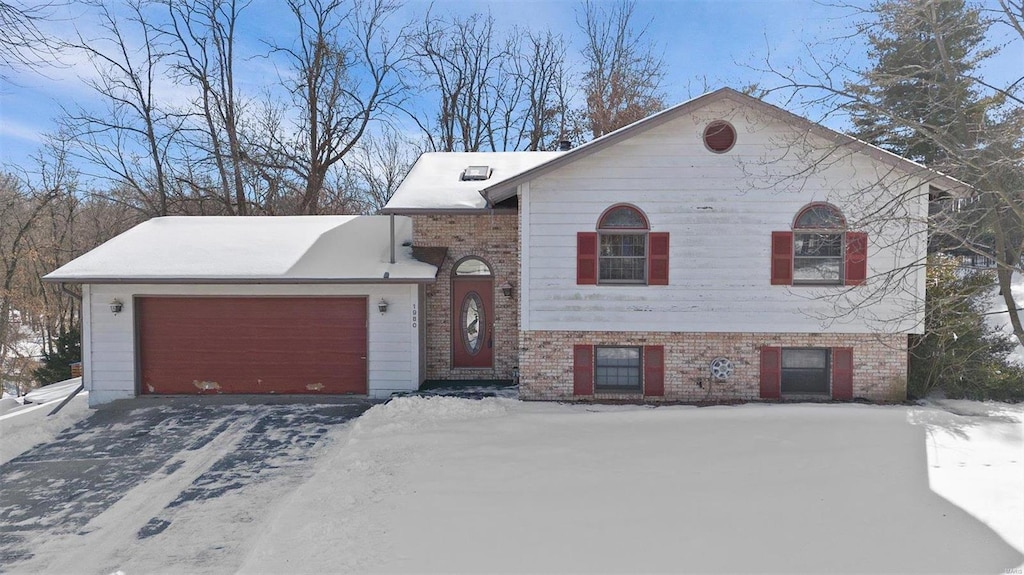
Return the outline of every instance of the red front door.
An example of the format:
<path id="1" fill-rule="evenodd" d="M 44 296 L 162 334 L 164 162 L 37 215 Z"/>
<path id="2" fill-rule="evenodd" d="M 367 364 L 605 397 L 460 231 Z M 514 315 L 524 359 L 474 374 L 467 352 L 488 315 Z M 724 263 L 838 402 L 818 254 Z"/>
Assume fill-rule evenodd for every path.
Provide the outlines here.
<path id="1" fill-rule="evenodd" d="M 452 333 L 453 367 L 489 368 L 493 366 L 493 278 L 489 277 L 485 279 L 455 278 L 452 282 Z"/>

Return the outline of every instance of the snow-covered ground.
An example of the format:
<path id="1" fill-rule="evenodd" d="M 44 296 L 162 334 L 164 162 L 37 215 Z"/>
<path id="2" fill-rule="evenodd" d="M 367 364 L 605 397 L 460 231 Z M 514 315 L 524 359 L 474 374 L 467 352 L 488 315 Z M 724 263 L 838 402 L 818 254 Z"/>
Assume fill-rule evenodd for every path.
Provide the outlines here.
<path id="1" fill-rule="evenodd" d="M 994 292 L 992 298 L 992 303 L 990 311 L 993 313 L 987 317 L 990 324 L 1009 338 L 1012 338 L 1012 328 L 1010 323 L 1010 319 L 1004 299 Z M 1011 290 L 1016 301 L 1020 305 L 1024 300 L 1024 274 L 1016 273 L 1013 277 Z M 1010 359 L 1020 365 L 1024 365 L 1024 346 L 1017 345 L 1015 350 L 1010 354 Z M 1024 318 L 1024 314 L 1019 313 L 1021 318 Z"/>
<path id="2" fill-rule="evenodd" d="M 1000 571 L 1020 564 L 1024 543 L 1024 470 L 1020 407 L 959 402 L 973 409 L 965 416 L 937 407 L 880 407 L 853 405 L 753 405 L 706 408 L 593 407 L 522 403 L 501 399 L 472 402 L 448 398 L 408 398 L 370 409 L 320 465 L 319 471 L 280 506 L 240 571 L 254 573 L 338 571 L 415 572 L 553 571 L 648 572 L 879 572 Z"/>
<path id="3" fill-rule="evenodd" d="M 0 374 L 0 389 L 2 393 L 0 399 L 17 396 L 18 381 L 25 385 L 31 371 L 39 366 L 38 362 L 43 358 L 42 334 L 34 331 L 25 323 L 21 322 L 21 313 L 14 309 L 11 316 L 11 326 L 14 330 L 14 336 L 9 346 L 3 350 L 6 355 L 0 363 L 6 367 Z"/>
<path id="4" fill-rule="evenodd" d="M 48 416 L 58 404 L 80 385 L 81 377 L 69 380 L 34 390 L 22 398 L 5 397 L 0 402 L 0 465 L 33 447 L 50 441 L 58 435 L 61 431 L 87 416 L 90 412 L 87 404 L 88 393 L 84 391 L 79 394 L 54 416 Z"/>
<path id="5" fill-rule="evenodd" d="M 849 404 L 746 405 L 710 408 L 564 405 L 493 398 L 407 397 L 373 407 L 353 423 L 340 427 L 311 455 L 315 466 L 280 483 L 259 482 L 221 497 L 187 503 L 176 509 L 172 527 L 141 541 L 138 534 L 152 515 L 123 512 L 162 494 L 163 473 L 129 491 L 111 510 L 98 516 L 78 535 L 65 536 L 32 550 L 35 560 L 13 568 L 43 571 L 73 565 L 83 573 L 122 573 L 551 572 L 1014 572 L 1024 560 L 1024 406 L 949 400 L 920 406 L 872 406 Z M 240 442 L 230 427 L 209 445 L 225 448 Z M 227 554 L 211 551 L 227 545 L 235 550 Z"/>

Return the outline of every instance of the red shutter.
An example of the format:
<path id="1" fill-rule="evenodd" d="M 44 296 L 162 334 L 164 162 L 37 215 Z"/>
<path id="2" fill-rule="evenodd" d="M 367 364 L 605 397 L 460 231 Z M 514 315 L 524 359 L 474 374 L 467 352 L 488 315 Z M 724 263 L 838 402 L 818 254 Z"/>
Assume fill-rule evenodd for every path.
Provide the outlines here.
<path id="1" fill-rule="evenodd" d="M 649 272 L 648 285 L 668 285 L 669 281 L 669 234 L 662 232 L 660 233 L 649 233 L 648 263 Z"/>
<path id="2" fill-rule="evenodd" d="M 760 397 L 763 399 L 776 399 L 780 398 L 781 378 L 781 347 L 761 347 L 760 354 Z"/>
<path id="3" fill-rule="evenodd" d="M 582 285 L 597 284 L 597 267 L 598 237 L 596 232 L 578 232 L 577 237 L 577 284 Z"/>
<path id="4" fill-rule="evenodd" d="M 853 400 L 853 352 L 852 348 L 832 348 L 832 398 L 838 400 Z"/>
<path id="5" fill-rule="evenodd" d="M 845 285 L 860 285 L 866 280 L 867 272 L 867 234 L 862 232 L 846 232 L 845 281 Z"/>
<path id="6" fill-rule="evenodd" d="M 664 396 L 664 346 L 644 346 L 644 396 Z"/>
<path id="7" fill-rule="evenodd" d="M 792 285 L 793 281 L 793 232 L 772 232 L 771 263 L 771 285 Z"/>
<path id="8" fill-rule="evenodd" d="M 593 359 L 594 351 L 593 345 L 574 345 L 574 352 L 573 379 L 573 393 L 578 396 L 583 395 L 593 395 L 594 391 L 593 379 L 594 365 Z"/>

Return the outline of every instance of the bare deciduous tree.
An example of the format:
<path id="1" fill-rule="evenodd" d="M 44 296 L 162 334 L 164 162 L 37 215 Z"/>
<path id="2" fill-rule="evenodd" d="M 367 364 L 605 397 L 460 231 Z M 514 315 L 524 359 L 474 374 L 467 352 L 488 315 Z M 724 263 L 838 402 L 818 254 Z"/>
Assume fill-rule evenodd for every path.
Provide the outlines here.
<path id="1" fill-rule="evenodd" d="M 427 138 L 430 149 L 437 151 L 490 151 L 537 150 L 553 147 L 565 129 L 569 77 L 565 60 L 566 45 L 562 38 L 551 33 L 525 32 L 514 27 L 503 34 L 496 31 L 493 15 L 477 13 L 464 17 L 453 15 L 443 18 L 428 13 L 419 29 L 408 37 L 409 48 L 419 76 L 430 89 L 437 105 L 419 111 L 407 110 Z"/>
<path id="2" fill-rule="evenodd" d="M 160 107 L 156 93 L 156 84 L 166 71 L 160 68 L 168 50 L 161 33 L 150 24 L 144 0 L 131 0 L 115 13 L 106 4 L 99 7 L 103 37 L 79 37 L 72 47 L 88 56 L 97 74 L 84 80 L 105 102 L 107 110 L 99 112 L 83 109 L 65 110 L 62 125 L 65 135 L 76 143 L 72 153 L 99 170 L 93 175 L 130 191 L 128 201 L 148 216 L 169 215 L 171 197 L 169 150 L 181 123 L 180 118 Z M 128 28 L 142 39 L 136 47 L 129 38 Z"/>
<path id="3" fill-rule="evenodd" d="M 38 223 L 41 214 L 49 198 L 45 196 L 35 196 L 25 188 L 22 182 L 11 173 L 0 174 L 0 220 L 3 224 L 0 228 L 0 270 L 2 274 L 0 288 L 0 379 L 16 381 L 20 393 L 22 388 L 20 376 L 24 370 L 20 342 L 31 329 L 25 329 L 22 323 L 30 320 L 32 310 L 25 309 L 22 289 L 27 282 L 30 232 Z"/>
<path id="4" fill-rule="evenodd" d="M 359 185 L 365 198 L 367 212 L 376 212 L 383 208 L 397 189 L 417 158 L 419 150 L 406 141 L 392 129 L 388 128 L 381 133 L 365 137 L 346 161 L 346 167 L 359 181 Z"/>
<path id="5" fill-rule="evenodd" d="M 518 63 L 517 74 L 523 77 L 526 104 L 521 116 L 520 140 L 525 140 L 524 144 L 516 147 L 534 151 L 557 148 L 558 141 L 566 137 L 569 107 L 569 74 L 566 62 L 566 44 L 563 38 L 550 32 L 542 33 L 528 32 L 523 39 L 527 49 L 518 51 Z"/>
<path id="6" fill-rule="evenodd" d="M 635 0 L 621 0 L 610 6 L 590 0 L 584 0 L 577 22 L 584 35 L 585 45 L 583 55 L 587 69 L 583 76 L 586 109 L 584 113 L 585 127 L 595 138 L 637 121 L 664 108 L 664 103 L 659 91 L 664 72 L 663 60 L 655 55 L 646 37 L 647 26 L 634 27 Z"/>
<path id="7" fill-rule="evenodd" d="M 510 77 L 501 67 L 512 57 L 509 41 L 502 41 L 495 37 L 493 16 L 475 13 L 467 17 L 451 16 L 449 20 L 434 16 L 428 12 L 420 29 L 409 36 L 408 42 L 420 76 L 433 91 L 437 100 L 436 109 L 428 109 L 424 117 L 411 114 L 427 138 L 431 148 L 436 151 L 479 151 L 500 149 L 497 142 L 502 140 L 500 118 L 512 110 L 508 104 L 519 96 L 522 87 L 514 83 L 509 87 Z"/>
<path id="8" fill-rule="evenodd" d="M 7 78 L 6 71 L 16 67 L 33 68 L 53 62 L 58 52 L 58 43 L 39 28 L 40 24 L 53 17 L 54 3 L 50 2 L 28 4 L 18 1 L 0 1 L 0 62 L 4 71 L 0 72 L 0 78 Z"/>
<path id="9" fill-rule="evenodd" d="M 173 38 L 175 60 L 171 65 L 182 81 L 196 88 L 199 93 L 195 104 L 200 121 L 201 140 L 189 139 L 188 148 L 202 150 L 205 156 L 199 161 L 213 163 L 222 198 L 229 213 L 243 215 L 249 214 L 244 174 L 245 156 L 241 131 L 243 109 L 235 82 L 235 35 L 239 17 L 250 3 L 233 0 L 166 0 L 170 18 L 168 34 Z M 188 177 L 190 187 L 202 189 L 203 185 L 196 177 Z"/>
<path id="10" fill-rule="evenodd" d="M 384 28 L 385 21 L 399 6 L 389 0 L 357 0 L 350 3 L 339 0 L 288 0 L 298 28 L 296 46 L 276 48 L 290 59 L 294 74 L 290 89 L 300 114 L 299 139 L 281 153 L 288 161 L 287 168 L 301 180 L 301 194 L 298 211 L 304 214 L 320 214 L 323 191 L 331 170 L 355 147 L 370 125 L 390 108 L 400 103 L 403 93 L 400 77 L 399 39 L 390 37 Z"/>

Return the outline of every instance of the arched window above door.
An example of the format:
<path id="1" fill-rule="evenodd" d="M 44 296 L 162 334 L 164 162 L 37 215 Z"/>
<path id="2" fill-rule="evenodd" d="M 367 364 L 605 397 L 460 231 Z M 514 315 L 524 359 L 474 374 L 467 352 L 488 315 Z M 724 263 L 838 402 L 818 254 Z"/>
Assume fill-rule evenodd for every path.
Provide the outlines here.
<path id="1" fill-rule="evenodd" d="M 458 262 L 453 269 L 453 276 L 459 277 L 468 276 L 484 277 L 493 275 L 490 266 L 484 261 L 478 258 L 472 257 L 467 257 Z"/>

